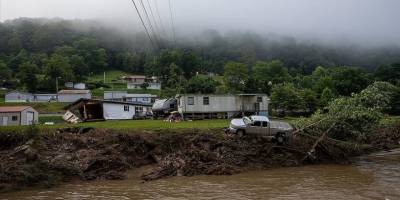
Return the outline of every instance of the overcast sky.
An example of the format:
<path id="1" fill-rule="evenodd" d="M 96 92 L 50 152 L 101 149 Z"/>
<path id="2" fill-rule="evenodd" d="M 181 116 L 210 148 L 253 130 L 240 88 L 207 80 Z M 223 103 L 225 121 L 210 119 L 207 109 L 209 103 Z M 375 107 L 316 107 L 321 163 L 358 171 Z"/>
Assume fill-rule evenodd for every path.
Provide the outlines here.
<path id="1" fill-rule="evenodd" d="M 252 31 L 262 33 L 275 33 L 309 39 L 318 39 L 338 41 L 349 40 L 365 43 L 373 43 L 400 44 L 400 0 L 171 0 L 175 22 L 178 34 L 196 33 L 206 29 L 214 29 L 222 31 L 235 30 Z M 130 0 L 1 0 L 1 20 L 13 19 L 20 17 L 57 17 L 69 19 L 100 19 L 124 27 L 136 26 L 141 29 L 138 17 Z M 163 24 L 166 28 L 170 28 L 168 0 L 149 0 L 154 9 L 158 5 Z M 139 4 L 140 0 L 136 0 Z"/>

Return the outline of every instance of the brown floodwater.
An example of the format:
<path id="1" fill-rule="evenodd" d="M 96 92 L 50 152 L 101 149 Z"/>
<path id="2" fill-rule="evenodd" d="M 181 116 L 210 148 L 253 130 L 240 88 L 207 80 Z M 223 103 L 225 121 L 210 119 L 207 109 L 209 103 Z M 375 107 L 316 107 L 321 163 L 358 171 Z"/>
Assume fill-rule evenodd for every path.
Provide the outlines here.
<path id="1" fill-rule="evenodd" d="M 395 200 L 400 199 L 400 150 L 396 153 L 389 153 L 377 154 L 360 158 L 352 165 L 318 165 L 290 168 L 283 168 L 258 171 L 253 171 L 231 176 L 211 176 L 177 177 L 144 183 L 138 178 L 143 171 L 148 169 L 142 168 L 130 172 L 128 180 L 116 181 L 94 181 L 90 182 L 72 181 L 51 189 L 31 189 L 15 192 L 0 195 L 0 199 L 27 199 L 32 200 L 57 199 L 61 200 L 66 199 L 82 200 L 89 199 L 113 199 L 117 200 L 144 199 L 165 199 L 169 200 L 196 199 L 206 200 L 213 199 L 228 199 L 232 200 L 241 199 L 323 199 L 370 199 Z"/>

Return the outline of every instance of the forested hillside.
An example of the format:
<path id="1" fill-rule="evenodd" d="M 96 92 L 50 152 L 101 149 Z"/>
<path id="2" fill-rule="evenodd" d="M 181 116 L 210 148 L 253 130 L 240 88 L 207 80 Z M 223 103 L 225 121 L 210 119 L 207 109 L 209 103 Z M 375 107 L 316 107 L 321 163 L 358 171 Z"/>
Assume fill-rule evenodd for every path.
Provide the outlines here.
<path id="1" fill-rule="evenodd" d="M 222 34 L 212 30 L 208 30 L 195 36 L 189 36 L 177 39 L 176 43 L 161 37 L 156 49 L 150 45 L 145 33 L 125 33 L 112 29 L 95 21 L 69 21 L 58 19 L 18 19 L 0 23 L 0 62 L 1 86 L 10 89 L 20 89 L 32 92 L 50 92 L 55 90 L 55 78 L 59 77 L 61 83 L 67 81 L 86 81 L 89 76 L 112 70 L 119 70 L 136 74 L 156 75 L 162 78 L 165 95 L 172 95 L 181 92 L 195 93 L 260 92 L 271 94 L 273 98 L 289 98 L 293 101 L 280 106 L 293 106 L 293 102 L 302 102 L 303 107 L 314 109 L 317 105 L 324 104 L 336 96 L 347 96 L 354 92 L 359 92 L 375 80 L 383 80 L 399 85 L 400 72 L 400 51 L 399 46 L 371 47 L 363 47 L 355 45 L 324 45 L 313 42 L 298 41 L 294 38 L 272 35 L 261 35 L 247 32 L 234 32 Z M 217 75 L 212 78 L 204 74 Z"/>

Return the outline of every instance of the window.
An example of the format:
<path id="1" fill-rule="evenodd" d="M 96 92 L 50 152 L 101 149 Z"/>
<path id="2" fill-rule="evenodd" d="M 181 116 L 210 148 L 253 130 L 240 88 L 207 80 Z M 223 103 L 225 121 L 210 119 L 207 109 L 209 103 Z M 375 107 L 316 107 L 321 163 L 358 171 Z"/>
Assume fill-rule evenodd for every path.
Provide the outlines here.
<path id="1" fill-rule="evenodd" d="M 203 105 L 209 105 L 209 97 L 203 97 Z"/>
<path id="2" fill-rule="evenodd" d="M 143 113 L 143 107 L 135 107 L 135 113 L 139 114 Z"/>
<path id="3" fill-rule="evenodd" d="M 149 100 L 149 98 L 147 97 L 143 97 L 143 101 L 146 102 L 150 101 Z"/>
<path id="4" fill-rule="evenodd" d="M 264 127 L 268 127 L 268 122 L 262 122 L 262 126 Z"/>
<path id="5" fill-rule="evenodd" d="M 260 127 L 261 126 L 261 122 L 260 121 L 257 121 L 253 122 L 252 126 L 256 127 Z"/>
<path id="6" fill-rule="evenodd" d="M 176 106 L 172 103 L 170 103 L 170 109 L 174 109 L 175 107 Z"/>
<path id="7" fill-rule="evenodd" d="M 188 97 L 188 105 L 194 105 L 194 97 Z"/>
<path id="8" fill-rule="evenodd" d="M 129 105 L 124 105 L 124 110 L 125 112 L 129 112 Z"/>
<path id="9" fill-rule="evenodd" d="M 263 101 L 262 97 L 257 97 L 257 102 L 259 103 L 263 102 Z"/>
<path id="10" fill-rule="evenodd" d="M 17 121 L 18 120 L 18 116 L 12 116 L 12 121 Z"/>

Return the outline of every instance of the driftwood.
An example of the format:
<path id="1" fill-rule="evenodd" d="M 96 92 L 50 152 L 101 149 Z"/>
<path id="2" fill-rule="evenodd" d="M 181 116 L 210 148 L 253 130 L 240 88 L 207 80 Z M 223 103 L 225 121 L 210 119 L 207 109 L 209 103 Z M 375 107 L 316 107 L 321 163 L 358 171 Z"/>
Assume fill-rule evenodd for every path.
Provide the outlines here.
<path id="1" fill-rule="evenodd" d="M 309 157 L 312 157 L 312 159 L 315 159 L 315 156 L 313 154 L 315 151 L 315 149 L 319 143 L 323 141 L 326 137 L 326 136 L 329 132 L 335 125 L 335 123 L 331 125 L 326 131 L 322 133 L 320 137 L 315 141 L 311 148 L 307 153 L 306 156 L 301 160 L 303 161 Z"/>

